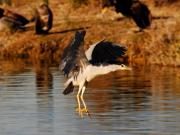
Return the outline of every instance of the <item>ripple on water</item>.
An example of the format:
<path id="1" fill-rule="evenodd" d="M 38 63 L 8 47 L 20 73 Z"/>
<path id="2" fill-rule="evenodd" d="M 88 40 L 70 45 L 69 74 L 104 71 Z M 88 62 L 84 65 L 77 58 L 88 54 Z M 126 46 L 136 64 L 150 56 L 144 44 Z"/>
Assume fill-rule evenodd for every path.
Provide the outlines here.
<path id="1" fill-rule="evenodd" d="M 92 135 L 171 135 L 178 135 L 180 131 L 179 127 L 180 123 L 180 79 L 178 76 L 179 70 L 170 68 L 147 68 L 142 69 L 134 68 L 132 72 L 115 72 L 104 76 L 98 77 L 89 83 L 88 87 L 85 93 L 84 99 L 91 114 L 91 119 L 84 115 L 84 119 L 80 118 L 75 110 L 77 103 L 75 96 L 77 91 L 67 96 L 62 95 L 63 88 L 64 78 L 56 67 L 50 67 L 47 65 L 38 64 L 34 67 L 28 66 L 22 66 L 18 67 L 16 62 L 16 69 L 12 68 L 15 66 L 8 64 L 3 65 L 3 62 L 0 67 L 0 124 L 0 134 L 5 135 L 60 135 L 77 135 L 81 134 Z M 11 68 L 5 69 L 1 67 L 9 65 Z"/>

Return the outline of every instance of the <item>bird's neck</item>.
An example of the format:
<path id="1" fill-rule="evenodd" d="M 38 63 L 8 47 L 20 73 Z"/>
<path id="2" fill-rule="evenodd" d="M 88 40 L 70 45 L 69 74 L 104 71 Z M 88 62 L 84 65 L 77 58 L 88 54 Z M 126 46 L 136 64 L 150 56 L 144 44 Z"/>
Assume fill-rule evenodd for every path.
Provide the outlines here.
<path id="1" fill-rule="evenodd" d="M 88 82 L 94 78 L 99 75 L 103 75 L 113 71 L 115 71 L 121 68 L 121 66 L 119 65 L 113 65 L 101 66 L 103 65 L 98 66 L 88 65 L 84 73 L 86 77 L 86 79 Z"/>

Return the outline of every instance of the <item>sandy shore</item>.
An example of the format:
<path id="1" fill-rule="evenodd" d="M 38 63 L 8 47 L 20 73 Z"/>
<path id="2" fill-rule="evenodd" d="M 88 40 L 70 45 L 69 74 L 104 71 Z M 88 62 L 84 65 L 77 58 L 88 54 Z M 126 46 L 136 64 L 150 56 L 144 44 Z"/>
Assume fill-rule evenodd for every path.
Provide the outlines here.
<path id="1" fill-rule="evenodd" d="M 130 64 L 156 64 L 161 65 L 180 66 L 180 9 L 175 5 L 166 6 L 162 7 L 153 7 L 153 5 L 149 6 L 154 17 L 151 28 L 147 29 L 143 32 L 136 32 L 137 27 L 131 19 L 123 17 L 121 14 L 116 14 L 112 9 L 108 9 L 105 13 L 101 13 L 101 10 L 97 8 L 97 9 L 93 11 L 89 11 L 90 6 L 85 6 L 74 11 L 65 3 L 61 5 L 53 4 L 49 6 L 53 7 L 54 19 L 54 24 L 53 28 L 48 35 L 35 35 L 33 27 L 33 22 L 26 31 L 17 32 L 12 34 L 4 31 L 0 32 L 0 58 L 7 59 L 13 59 L 20 58 L 32 60 L 47 60 L 57 62 L 59 63 L 62 52 L 65 47 L 71 40 L 76 30 L 86 29 L 87 33 L 85 40 L 85 50 L 92 44 L 100 40 L 104 39 L 127 46 L 128 48 L 127 56 Z M 21 7 L 21 11 L 23 11 L 23 7 Z M 25 8 L 23 12 L 26 12 Z M 171 12 L 168 11 L 171 9 Z"/>

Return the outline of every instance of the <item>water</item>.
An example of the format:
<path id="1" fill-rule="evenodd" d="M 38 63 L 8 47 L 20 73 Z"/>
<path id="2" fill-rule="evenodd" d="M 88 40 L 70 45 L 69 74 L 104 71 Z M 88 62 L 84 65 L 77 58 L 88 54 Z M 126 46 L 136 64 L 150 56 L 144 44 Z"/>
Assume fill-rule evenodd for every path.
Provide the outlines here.
<path id="1" fill-rule="evenodd" d="M 180 69 L 156 67 L 147 68 L 139 67 L 140 68 L 134 67 L 132 71 L 119 71 L 103 76 L 97 78 L 90 83 L 86 91 L 84 99 L 87 106 L 91 114 L 91 118 L 84 114 L 83 118 L 80 117 L 76 111 L 77 104 L 75 96 L 76 92 L 67 96 L 62 95 L 64 78 L 56 66 L 54 67 L 49 67 L 48 64 L 44 64 L 37 62 L 32 66 L 27 62 L 18 61 L 10 62 L 0 62 L 0 135 L 180 135 Z"/>

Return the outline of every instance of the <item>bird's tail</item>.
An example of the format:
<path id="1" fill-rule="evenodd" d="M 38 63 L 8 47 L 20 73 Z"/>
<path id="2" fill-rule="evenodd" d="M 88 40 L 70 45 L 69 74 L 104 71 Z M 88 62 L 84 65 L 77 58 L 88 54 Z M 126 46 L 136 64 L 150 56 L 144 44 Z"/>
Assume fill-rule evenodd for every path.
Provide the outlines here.
<path id="1" fill-rule="evenodd" d="M 73 92 L 74 87 L 72 82 L 70 83 L 69 84 L 65 89 L 63 92 L 64 95 L 66 95 L 72 92 Z"/>

